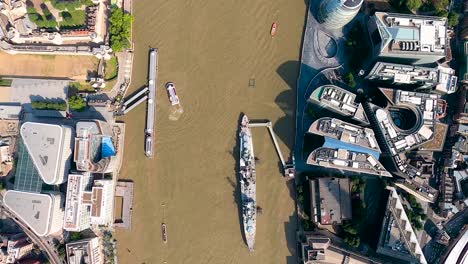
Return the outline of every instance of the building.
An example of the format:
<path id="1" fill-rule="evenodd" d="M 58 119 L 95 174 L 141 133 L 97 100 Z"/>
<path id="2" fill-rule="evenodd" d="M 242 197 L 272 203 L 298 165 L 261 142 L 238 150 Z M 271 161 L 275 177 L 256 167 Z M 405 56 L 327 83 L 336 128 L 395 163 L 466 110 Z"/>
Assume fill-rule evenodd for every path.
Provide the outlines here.
<path id="1" fill-rule="evenodd" d="M 301 242 L 300 246 L 302 255 L 302 259 L 301 263 L 306 264 L 332 264 L 341 263 L 364 264 L 379 264 L 380 262 L 374 259 L 372 259 L 344 249 L 332 244 L 329 238 L 322 235 L 316 234 L 306 234 L 306 242 Z"/>
<path id="2" fill-rule="evenodd" d="M 26 224 L 39 236 L 46 236 L 61 231 L 63 224 L 63 209 L 61 208 L 62 198 L 60 193 L 43 193 L 45 194 L 23 192 L 12 190 L 8 190 L 3 199 L 4 204 L 19 218 Z"/>
<path id="3" fill-rule="evenodd" d="M 317 19 L 325 28 L 330 29 L 338 29 L 343 27 L 351 21 L 358 13 L 364 0 L 322 0 L 319 6 Z"/>
<path id="4" fill-rule="evenodd" d="M 446 264 L 463 263 L 467 263 L 468 261 L 468 230 L 465 230 L 465 231 L 458 241 L 456 243 L 451 249 L 444 262 L 440 262 Z"/>
<path id="5" fill-rule="evenodd" d="M 91 225 L 100 225 L 111 226 L 113 222 L 113 184 L 112 180 L 96 180 L 93 182 L 89 173 L 84 175 L 78 174 L 70 174 L 68 179 L 67 192 L 65 204 L 65 210 L 63 228 L 68 231 L 78 232 L 91 227 Z"/>
<path id="6" fill-rule="evenodd" d="M 351 205 L 350 184 L 348 178 L 320 178 L 315 180 L 310 180 L 311 202 L 311 210 L 314 222 L 324 225 L 340 224 L 345 220 L 350 220 L 352 217 Z"/>
<path id="7" fill-rule="evenodd" d="M 325 117 L 317 120 L 309 127 L 308 133 L 323 136 L 325 139 L 324 147 L 334 148 L 334 147 L 363 152 L 373 155 L 378 161 L 381 152 L 374 134 L 373 129 L 365 128 L 333 118 Z"/>
<path id="8" fill-rule="evenodd" d="M 72 151 L 71 142 L 73 131 L 71 127 L 58 125 L 31 122 L 27 122 L 22 125 L 20 130 L 21 138 L 40 176 L 45 183 L 51 185 L 55 185 L 60 184 L 66 181 L 66 176 L 69 171 Z"/>
<path id="9" fill-rule="evenodd" d="M 386 187 L 391 192 L 388 199 L 386 212 L 383 223 L 378 244 L 377 253 L 381 254 L 404 261 L 408 263 L 416 263 L 427 264 L 426 260 L 415 233 L 406 214 L 399 196 L 394 187 Z"/>
<path id="10" fill-rule="evenodd" d="M 393 177 L 374 156 L 365 152 L 360 152 L 352 150 L 335 148 L 320 147 L 312 151 L 309 155 L 307 160 L 307 164 L 337 170 L 347 175 L 357 175 L 364 174 L 387 177 Z"/>
<path id="11" fill-rule="evenodd" d="M 100 264 L 104 263 L 104 258 L 102 252 L 102 246 L 99 237 L 88 239 L 84 239 L 79 241 L 73 242 L 66 244 L 67 263 L 71 264 Z"/>
<path id="12" fill-rule="evenodd" d="M 369 122 L 367 118 L 362 105 L 356 102 L 356 95 L 337 86 L 333 85 L 323 85 L 314 90 L 308 101 L 320 107 L 350 118 L 364 125 L 369 125 Z"/>
<path id="13" fill-rule="evenodd" d="M 433 68 L 418 66 L 381 62 L 377 62 L 366 78 L 372 81 L 386 85 L 407 86 L 414 87 L 415 90 L 433 90 L 442 94 L 450 94 L 456 92 L 457 88 L 457 82 L 458 78 L 455 74 L 454 70 L 450 68 L 442 66 L 438 66 L 437 68 Z"/>
<path id="14" fill-rule="evenodd" d="M 403 62 L 411 64 L 425 64 L 437 62 L 447 56 L 449 47 L 449 42 L 447 34 L 447 22 L 445 18 L 403 14 L 398 14 L 378 12 L 368 20 L 368 29 L 373 47 L 373 56 L 397 62 Z"/>
<path id="15" fill-rule="evenodd" d="M 30 243 L 27 239 L 26 235 L 22 234 L 18 234 L 14 236 L 13 236 L 8 240 L 7 245 L 7 251 L 8 255 L 6 264 L 7 263 L 15 263 L 23 259 L 31 253 L 34 247 L 34 244 Z"/>
<path id="16" fill-rule="evenodd" d="M 131 228 L 132 222 L 133 200 L 133 188 L 134 184 L 130 181 L 118 181 L 115 190 L 116 205 L 115 208 L 115 220 L 114 227 L 122 227 L 128 230 L 132 229 Z"/>
<path id="17" fill-rule="evenodd" d="M 0 119 L 5 120 L 18 120 L 20 116 L 22 108 L 21 105 L 0 105 Z"/>
<path id="18" fill-rule="evenodd" d="M 111 172 L 115 163 L 115 159 L 114 158 L 116 153 L 110 134 L 110 129 L 107 124 L 97 121 L 81 121 L 76 123 L 76 132 L 75 145 L 74 160 L 77 166 L 77 170 L 88 172 L 98 172 L 102 173 Z"/>

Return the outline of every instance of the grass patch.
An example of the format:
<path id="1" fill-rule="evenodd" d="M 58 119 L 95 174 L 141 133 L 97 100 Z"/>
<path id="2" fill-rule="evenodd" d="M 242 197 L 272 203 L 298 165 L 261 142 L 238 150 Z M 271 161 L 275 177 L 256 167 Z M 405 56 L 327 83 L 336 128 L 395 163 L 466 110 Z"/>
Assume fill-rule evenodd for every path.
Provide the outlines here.
<path id="1" fill-rule="evenodd" d="M 69 85 L 69 96 L 71 97 L 75 95 L 79 92 L 95 92 L 95 88 L 93 87 L 88 83 L 75 82 L 71 82 Z"/>
<path id="2" fill-rule="evenodd" d="M 0 78 L 0 86 L 9 87 L 11 86 L 12 80 L 10 79 L 6 79 Z"/>
<path id="3" fill-rule="evenodd" d="M 64 19 L 60 23 L 60 27 L 71 28 L 78 28 L 84 26 L 86 22 L 86 12 L 83 10 L 73 10 L 69 11 L 61 11 L 60 16 Z"/>
<path id="4" fill-rule="evenodd" d="M 114 56 L 109 60 L 105 62 L 105 74 L 104 78 L 107 82 L 116 78 L 118 74 L 118 62 L 117 57 Z"/>
<path id="5" fill-rule="evenodd" d="M 69 11 L 74 10 L 83 6 L 83 5 L 88 6 L 92 6 L 93 4 L 91 0 L 66 0 L 68 1 L 60 0 L 50 0 L 52 6 L 58 10 L 62 11 L 67 10 Z"/>

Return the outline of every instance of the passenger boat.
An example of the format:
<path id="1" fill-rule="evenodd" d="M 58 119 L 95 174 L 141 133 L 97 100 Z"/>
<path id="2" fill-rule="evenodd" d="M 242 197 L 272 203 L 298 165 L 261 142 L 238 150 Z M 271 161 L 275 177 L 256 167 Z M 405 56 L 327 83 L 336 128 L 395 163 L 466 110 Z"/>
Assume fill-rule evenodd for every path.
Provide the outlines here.
<path id="1" fill-rule="evenodd" d="M 176 91 L 175 86 L 173 82 L 169 82 L 165 85 L 168 95 L 168 96 L 172 106 L 177 105 L 180 103 Z"/>
<path id="2" fill-rule="evenodd" d="M 240 179 L 241 201 L 241 207 L 243 222 L 244 233 L 249 250 L 253 252 L 255 242 L 257 210 L 256 201 L 256 183 L 255 160 L 253 150 L 253 141 L 248 117 L 244 115 L 241 122 L 239 135 L 240 147 L 240 166 L 239 171 Z"/>
<path id="3" fill-rule="evenodd" d="M 271 27 L 271 29 L 270 33 L 273 38 L 276 34 L 277 32 L 277 27 L 278 27 L 276 22 L 274 22 Z"/>
<path id="4" fill-rule="evenodd" d="M 167 227 L 165 223 L 162 223 L 161 227 L 162 229 L 162 239 L 164 243 L 167 243 Z"/>

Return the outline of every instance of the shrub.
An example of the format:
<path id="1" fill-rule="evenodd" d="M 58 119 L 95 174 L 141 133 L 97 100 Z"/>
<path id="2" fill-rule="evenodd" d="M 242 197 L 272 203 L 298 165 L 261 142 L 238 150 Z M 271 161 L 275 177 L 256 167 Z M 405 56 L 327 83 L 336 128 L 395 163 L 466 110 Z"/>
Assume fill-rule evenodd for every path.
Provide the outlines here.
<path id="1" fill-rule="evenodd" d="M 408 0 L 406 4 L 407 8 L 411 10 L 418 10 L 422 5 L 422 0 Z"/>
<path id="2" fill-rule="evenodd" d="M 448 14 L 448 25 L 453 27 L 457 25 L 458 25 L 459 21 L 459 14 L 455 12 L 454 13 L 453 11 Z"/>
<path id="3" fill-rule="evenodd" d="M 71 96 L 68 101 L 70 109 L 74 110 L 75 111 L 83 111 L 86 107 L 86 103 L 84 99 L 82 97 L 78 96 Z"/>
<path id="4" fill-rule="evenodd" d="M 47 28 L 52 29 L 57 27 L 57 23 L 55 17 L 53 16 L 45 5 L 41 5 L 42 11 L 45 15 L 40 15 L 36 10 L 34 7 L 28 7 L 27 10 L 28 16 L 31 21 L 37 25 L 37 27 L 42 28 Z"/>
<path id="5" fill-rule="evenodd" d="M 356 87 L 356 82 L 354 78 L 354 75 L 350 72 L 348 73 L 344 76 L 344 80 L 346 84 L 352 88 Z"/>
<path id="6" fill-rule="evenodd" d="M 65 111 L 66 109 L 66 103 L 64 102 L 37 101 L 33 101 L 32 103 L 32 107 L 35 109 L 40 110 L 54 110 Z"/>

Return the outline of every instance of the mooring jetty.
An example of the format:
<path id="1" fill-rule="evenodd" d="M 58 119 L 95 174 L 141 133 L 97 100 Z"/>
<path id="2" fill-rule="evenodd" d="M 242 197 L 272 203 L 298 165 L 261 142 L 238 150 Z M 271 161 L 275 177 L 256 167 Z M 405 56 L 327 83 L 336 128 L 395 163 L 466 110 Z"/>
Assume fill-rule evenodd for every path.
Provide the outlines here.
<path id="1" fill-rule="evenodd" d="M 149 90 L 148 97 L 147 116 L 146 123 L 145 136 L 146 134 L 145 143 L 145 153 L 147 157 L 153 157 L 153 148 L 155 116 L 155 99 L 157 76 L 158 53 L 158 49 L 151 49 L 150 52 L 149 66 L 149 70 L 148 77 L 149 75 L 148 86 Z"/>

